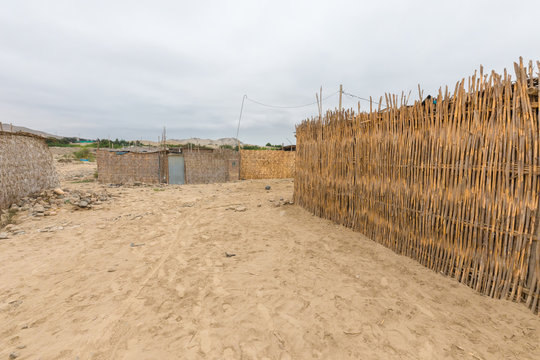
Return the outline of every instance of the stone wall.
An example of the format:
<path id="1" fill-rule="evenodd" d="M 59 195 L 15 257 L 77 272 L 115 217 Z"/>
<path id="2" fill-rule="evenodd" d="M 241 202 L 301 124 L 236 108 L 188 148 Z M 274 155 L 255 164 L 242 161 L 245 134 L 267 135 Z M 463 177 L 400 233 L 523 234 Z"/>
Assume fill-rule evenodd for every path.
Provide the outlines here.
<path id="1" fill-rule="evenodd" d="M 59 186 L 59 182 L 52 156 L 43 138 L 31 134 L 2 132 L 0 130 L 0 208 L 6 208 L 21 198 L 41 191 Z"/>

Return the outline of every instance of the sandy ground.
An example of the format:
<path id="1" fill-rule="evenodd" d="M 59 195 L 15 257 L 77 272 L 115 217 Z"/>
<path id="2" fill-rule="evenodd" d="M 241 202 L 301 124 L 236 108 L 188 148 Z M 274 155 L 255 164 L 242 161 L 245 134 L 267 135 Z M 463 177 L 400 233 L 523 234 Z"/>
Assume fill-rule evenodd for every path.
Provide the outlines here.
<path id="1" fill-rule="evenodd" d="M 396 254 L 357 233 L 313 216 L 296 205 L 275 206 L 279 199 L 292 199 L 292 180 L 273 180 L 207 185 L 111 188 L 93 183 L 64 182 L 64 188 L 98 190 L 103 188 L 115 195 L 114 199 L 87 211 L 62 207 L 56 216 L 36 218 L 19 224 L 27 233 L 0 242 L 0 359 L 8 359 L 13 352 L 20 359 L 409 359 L 540 359 L 540 318 L 522 305 L 481 296 L 471 289 L 427 269 L 410 259 Z M 79 164 L 66 164 L 61 171 L 65 174 L 91 169 Z M 56 227 L 57 231 L 44 233 L 37 230 Z M 239 206 L 246 207 L 245 211 L 229 210 Z M 265 185 L 272 185 L 271 191 L 264 191 Z M 226 257 L 226 252 L 237 256 Z"/>
<path id="2" fill-rule="evenodd" d="M 95 162 L 86 162 L 74 159 L 72 154 L 80 148 L 60 147 L 51 147 L 50 149 L 54 159 L 60 180 L 64 182 L 73 181 L 94 180 L 94 174 L 97 170 L 97 166 Z M 60 162 L 67 159 L 71 160 L 68 162 Z M 94 153 L 96 149 L 89 149 Z"/>

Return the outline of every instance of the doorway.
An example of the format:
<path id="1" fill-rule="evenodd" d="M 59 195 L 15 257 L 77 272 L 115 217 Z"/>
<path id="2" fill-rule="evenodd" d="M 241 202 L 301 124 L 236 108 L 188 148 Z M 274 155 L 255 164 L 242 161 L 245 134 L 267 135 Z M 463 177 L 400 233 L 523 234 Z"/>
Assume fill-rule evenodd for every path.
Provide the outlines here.
<path id="1" fill-rule="evenodd" d="M 169 182 L 169 184 L 185 184 L 185 170 L 184 159 L 183 155 L 171 154 L 168 157 Z"/>

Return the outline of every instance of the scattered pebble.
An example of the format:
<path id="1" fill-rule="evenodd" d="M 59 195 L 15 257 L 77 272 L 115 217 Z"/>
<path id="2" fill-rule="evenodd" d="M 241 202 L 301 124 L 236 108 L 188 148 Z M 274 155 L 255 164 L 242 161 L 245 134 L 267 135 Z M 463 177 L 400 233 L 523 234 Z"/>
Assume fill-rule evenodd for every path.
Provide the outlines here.
<path id="1" fill-rule="evenodd" d="M 37 232 L 53 232 L 61 230 L 65 229 L 64 228 L 63 226 L 56 226 L 52 225 L 54 226 L 49 226 L 42 229 L 38 229 Z"/>
<path id="2" fill-rule="evenodd" d="M 239 206 L 235 208 L 235 211 L 238 212 L 244 212 L 248 209 L 244 206 Z"/>
<path id="3" fill-rule="evenodd" d="M 8 233 L 5 232 L 1 232 L 0 235 L 0 240 L 4 239 L 8 239 L 9 237 Z"/>
<path id="4" fill-rule="evenodd" d="M 40 205 L 39 203 L 38 205 L 34 206 L 33 211 L 36 213 L 44 213 L 45 211 L 45 210 L 44 206 Z"/>
<path id="5" fill-rule="evenodd" d="M 19 230 L 20 229 L 17 225 L 13 224 L 9 224 L 5 226 L 4 229 L 5 230 L 9 232 L 14 232 Z"/>
<path id="6" fill-rule="evenodd" d="M 94 204 L 99 204 L 110 199 L 112 196 L 105 191 L 97 193 L 79 190 L 63 190 L 59 187 L 52 190 L 47 190 L 23 198 L 10 206 L 18 212 L 24 211 L 28 211 L 30 216 L 36 217 L 49 216 L 55 216 L 59 207 L 66 204 L 73 204 L 76 208 L 90 208 Z"/>
<path id="7" fill-rule="evenodd" d="M 265 185 L 265 190 L 270 190 L 271 188 L 271 186 L 267 185 L 266 187 Z"/>

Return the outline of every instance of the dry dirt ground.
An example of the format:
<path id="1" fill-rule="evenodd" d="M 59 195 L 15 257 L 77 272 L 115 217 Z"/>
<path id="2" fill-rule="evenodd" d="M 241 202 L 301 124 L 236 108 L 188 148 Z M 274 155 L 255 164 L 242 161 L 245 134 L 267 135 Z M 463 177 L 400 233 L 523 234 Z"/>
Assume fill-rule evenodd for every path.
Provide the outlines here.
<path id="1" fill-rule="evenodd" d="M 63 182 L 63 188 L 95 191 L 105 189 L 115 197 L 90 210 L 76 210 L 64 205 L 57 215 L 26 220 L 18 225 L 27 232 L 0 242 L 0 359 L 9 359 L 11 354 L 19 359 L 400 359 L 540 359 L 540 317 L 530 312 L 524 305 L 488 298 L 457 282 L 427 269 L 407 257 L 400 256 L 355 232 L 313 216 L 296 205 L 275 205 L 292 198 L 293 184 L 291 180 L 237 182 L 224 184 L 154 187 L 109 187 L 93 183 Z M 61 173 L 70 175 L 93 165 L 62 164 Z M 54 232 L 37 232 L 46 227 Z"/>

